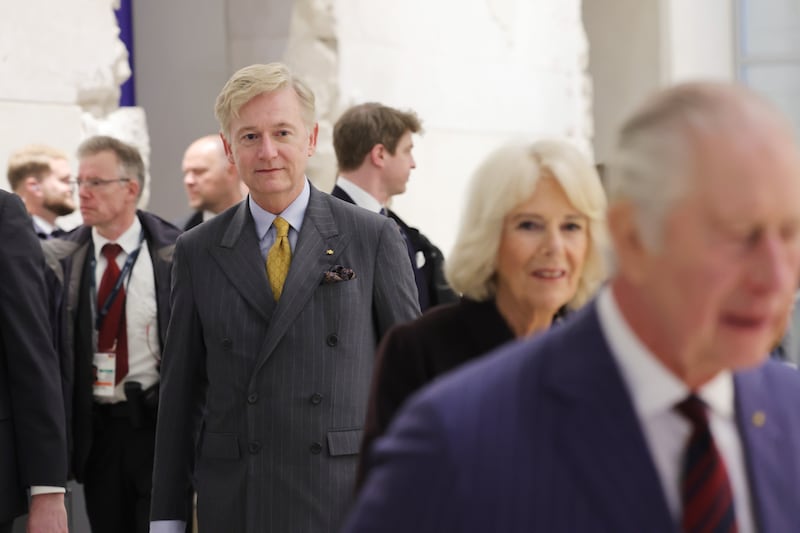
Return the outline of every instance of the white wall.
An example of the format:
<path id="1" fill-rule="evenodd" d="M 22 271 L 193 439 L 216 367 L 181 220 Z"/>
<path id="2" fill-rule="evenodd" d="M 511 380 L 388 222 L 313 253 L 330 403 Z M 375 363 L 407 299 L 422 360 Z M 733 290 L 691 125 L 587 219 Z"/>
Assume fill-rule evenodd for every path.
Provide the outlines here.
<path id="1" fill-rule="evenodd" d="M 692 79 L 734 80 L 734 48 L 732 0 L 584 0 L 583 5 L 584 22 L 590 45 L 590 71 L 593 81 L 594 93 L 593 112 L 595 123 L 594 149 L 599 162 L 605 160 L 611 152 L 618 127 L 636 105 L 657 88 L 677 82 Z"/>
<path id="2" fill-rule="evenodd" d="M 118 42 L 110 0 L 93 2 L 38 0 L 0 3 L 0 126 L 0 167 L 2 171 L 0 187 L 8 189 L 5 170 L 9 153 L 29 143 L 49 144 L 73 154 L 82 137 L 84 128 L 83 113 L 90 110 L 100 114 L 114 106 L 119 94 L 116 81 L 128 74 L 118 70 L 118 58 L 125 51 Z"/>
<path id="3" fill-rule="evenodd" d="M 664 3 L 664 26 L 667 30 L 665 58 L 666 66 L 665 71 L 668 81 L 675 82 L 691 79 L 711 79 L 728 81 L 734 79 L 734 38 L 733 11 L 732 0 L 672 0 Z"/>
<path id="4" fill-rule="evenodd" d="M 583 4 L 583 16 L 589 43 L 590 56 L 589 71 L 593 81 L 594 150 L 597 161 L 605 161 L 611 153 L 616 132 L 621 122 L 644 96 L 661 85 L 665 77 L 662 62 L 662 38 L 664 31 L 661 23 L 660 0 L 585 0 Z"/>
<path id="5" fill-rule="evenodd" d="M 578 0 L 441 0 L 437 2 L 410 0 L 403 2 L 364 0 L 341 0 L 336 3 L 338 30 L 340 108 L 372 99 L 397 107 L 415 109 L 423 120 L 426 133 L 415 141 L 417 169 L 413 172 L 407 193 L 395 198 L 394 207 L 410 223 L 417 226 L 448 254 L 452 244 L 462 208 L 464 186 L 477 165 L 493 148 L 504 141 L 550 135 L 571 137 L 588 151 L 591 131 L 590 98 L 585 69 L 587 53 Z"/>

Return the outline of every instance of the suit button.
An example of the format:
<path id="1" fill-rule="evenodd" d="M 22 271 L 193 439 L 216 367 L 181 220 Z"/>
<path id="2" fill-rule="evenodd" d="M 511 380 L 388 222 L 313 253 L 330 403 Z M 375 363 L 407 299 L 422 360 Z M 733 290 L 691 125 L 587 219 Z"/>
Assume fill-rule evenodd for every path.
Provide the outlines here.
<path id="1" fill-rule="evenodd" d="M 232 345 L 232 340 L 228 338 L 224 338 L 223 340 L 222 338 L 222 345 L 223 349 L 227 351 L 231 349 Z"/>
<path id="2" fill-rule="evenodd" d="M 338 343 L 338 336 L 335 334 L 331 334 L 327 337 L 326 341 L 327 345 L 333 347 L 337 345 Z"/>
<path id="3" fill-rule="evenodd" d="M 254 404 L 257 402 L 258 398 L 258 394 L 256 393 L 252 393 L 248 395 L 247 400 L 249 404 Z"/>
<path id="4" fill-rule="evenodd" d="M 323 398 L 322 394 L 316 393 L 315 393 L 311 395 L 310 399 L 310 403 L 314 405 L 318 405 L 322 402 Z"/>
<path id="5" fill-rule="evenodd" d="M 322 445 L 317 442 L 315 442 L 311 444 L 310 448 L 310 452 L 315 455 L 317 455 L 321 453 L 322 449 Z"/>
<path id="6" fill-rule="evenodd" d="M 261 443 L 257 441 L 253 441 L 249 443 L 249 452 L 252 454 L 258 454 L 261 448 Z"/>

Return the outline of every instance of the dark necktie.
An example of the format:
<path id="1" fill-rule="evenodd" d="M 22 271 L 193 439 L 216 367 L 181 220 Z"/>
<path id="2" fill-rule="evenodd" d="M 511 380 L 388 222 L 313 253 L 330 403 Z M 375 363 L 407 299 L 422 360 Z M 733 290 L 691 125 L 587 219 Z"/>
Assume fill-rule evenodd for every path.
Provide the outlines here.
<path id="1" fill-rule="evenodd" d="M 98 352 L 115 352 L 115 386 L 128 374 L 128 357 L 127 334 L 125 307 L 125 288 L 122 284 L 101 324 L 98 336 Z M 123 249 L 117 244 L 105 244 L 101 251 L 107 262 L 106 268 L 103 274 L 98 291 L 97 311 L 102 308 L 111 293 L 120 275 L 120 270 L 115 259 Z"/>
<path id="2" fill-rule="evenodd" d="M 676 409 L 691 422 L 692 428 L 684 458 L 681 480 L 681 493 L 683 506 L 682 529 L 683 533 L 734 533 L 738 531 L 735 517 L 732 491 L 724 462 L 714 442 L 708 423 L 705 404 L 695 395 L 691 395 L 686 399 L 677 405 Z"/>

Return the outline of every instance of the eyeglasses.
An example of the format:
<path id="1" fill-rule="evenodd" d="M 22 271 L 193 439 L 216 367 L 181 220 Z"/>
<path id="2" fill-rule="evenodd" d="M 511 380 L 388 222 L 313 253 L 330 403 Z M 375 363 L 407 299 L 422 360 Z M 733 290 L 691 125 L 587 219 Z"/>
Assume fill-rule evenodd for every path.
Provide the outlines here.
<path id="1" fill-rule="evenodd" d="M 77 179 L 70 181 L 70 185 L 78 189 L 85 185 L 90 190 L 94 190 L 107 185 L 114 183 L 131 181 L 130 178 L 123 178 L 107 180 L 96 178 L 88 178 L 86 179 Z"/>

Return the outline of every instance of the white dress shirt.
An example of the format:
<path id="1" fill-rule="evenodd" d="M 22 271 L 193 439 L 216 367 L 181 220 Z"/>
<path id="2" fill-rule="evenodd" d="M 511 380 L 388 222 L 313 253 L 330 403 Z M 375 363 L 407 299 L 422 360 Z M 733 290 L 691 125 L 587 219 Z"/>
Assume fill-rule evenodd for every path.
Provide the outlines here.
<path id="1" fill-rule="evenodd" d="M 31 215 L 34 222 L 34 226 L 37 227 L 45 233 L 49 235 L 57 228 L 41 217 L 37 215 Z"/>
<path id="2" fill-rule="evenodd" d="M 304 187 L 298 197 L 281 213 L 271 213 L 265 210 L 253 200 L 252 196 L 248 196 L 248 206 L 253 217 L 258 237 L 261 254 L 265 261 L 269 251 L 276 239 L 277 231 L 272 224 L 277 216 L 284 218 L 290 225 L 288 236 L 291 251 L 296 250 L 296 245 L 310 197 L 310 187 L 307 177 L 304 183 Z"/>
<path id="3" fill-rule="evenodd" d="M 598 297 L 597 306 L 601 328 L 629 392 L 659 477 L 668 506 L 677 524 L 681 521 L 682 509 L 680 482 L 682 459 L 691 429 L 690 423 L 673 408 L 690 394 L 689 388 L 663 365 L 641 342 L 622 316 L 610 288 L 606 286 L 602 288 Z M 695 392 L 708 406 L 709 425 L 716 445 L 724 461 L 732 488 L 738 532 L 751 533 L 757 531 L 754 523 L 743 449 L 735 415 L 734 388 L 733 375 L 725 370 Z"/>
<path id="4" fill-rule="evenodd" d="M 348 194 L 357 206 L 364 208 L 376 213 L 380 213 L 380 209 L 384 207 L 374 197 L 354 183 L 344 177 L 340 176 L 337 179 L 336 185 L 338 186 Z"/>
<path id="5" fill-rule="evenodd" d="M 95 397 L 95 401 L 103 403 L 114 403 L 125 400 L 124 383 L 128 381 L 140 382 L 144 391 L 159 380 L 159 374 L 157 368 L 161 350 L 158 332 L 158 321 L 154 274 L 150 253 L 146 241 L 142 241 L 140 250 L 128 279 L 125 284 L 126 297 L 125 308 L 128 345 L 128 374 L 115 388 L 114 397 Z M 134 217 L 134 223 L 114 242 L 122 246 L 122 251 L 115 260 L 121 270 L 129 255 L 139 247 L 142 228 L 138 217 Z M 103 246 L 111 241 L 102 236 L 93 227 L 92 234 L 96 264 L 95 273 L 95 291 L 94 298 L 96 314 L 96 296 L 107 262 L 101 251 Z"/>

